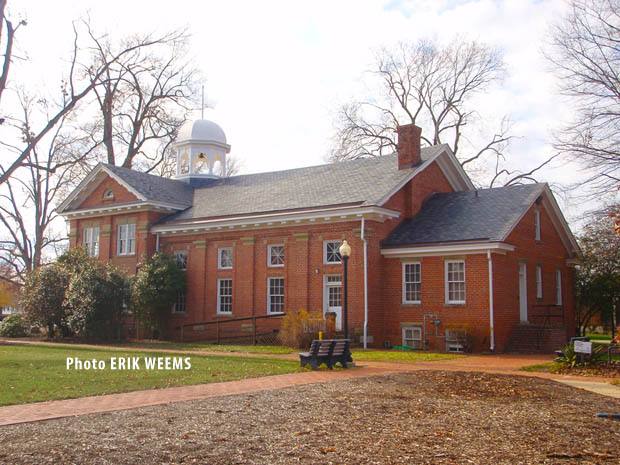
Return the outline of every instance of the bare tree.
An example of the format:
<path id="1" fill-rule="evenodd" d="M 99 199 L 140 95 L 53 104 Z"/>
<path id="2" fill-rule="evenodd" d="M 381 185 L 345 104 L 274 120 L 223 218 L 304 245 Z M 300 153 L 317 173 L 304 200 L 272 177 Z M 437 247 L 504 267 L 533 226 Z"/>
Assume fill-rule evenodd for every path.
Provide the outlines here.
<path id="1" fill-rule="evenodd" d="M 511 139 L 509 118 L 505 117 L 496 131 L 489 136 L 486 143 L 464 156 L 461 149 L 464 141 L 471 143 L 466 136 L 467 128 L 477 125 L 480 115 L 472 106 L 473 98 L 504 78 L 505 72 L 502 56 L 499 50 L 474 41 L 466 41 L 459 38 L 443 48 L 434 41 L 424 40 L 414 44 L 401 43 L 394 49 L 382 49 L 376 57 L 376 70 L 370 74 L 378 78 L 383 91 L 379 97 L 344 105 L 339 112 L 334 147 L 330 157 L 332 162 L 388 154 L 396 151 L 396 127 L 403 124 L 415 124 L 423 128 L 422 142 L 427 145 L 448 144 L 464 166 L 492 157 L 496 169 L 491 184 L 500 181 L 505 185 L 526 181 L 546 163 L 526 171 L 511 171 L 504 167 L 504 151 Z"/>
<path id="2" fill-rule="evenodd" d="M 111 54 L 107 55 L 101 60 L 88 66 L 80 65 L 82 55 L 90 49 L 79 43 L 77 24 L 73 24 L 74 38 L 68 73 L 61 85 L 61 97 L 56 103 L 54 110 L 48 114 L 48 119 L 38 124 L 33 123 L 28 137 L 20 140 L 0 140 L 0 145 L 12 152 L 12 157 L 3 157 L 0 163 L 0 185 L 8 181 L 13 174 L 29 157 L 33 149 L 69 114 L 73 111 L 80 102 L 105 80 L 107 70 L 126 56 L 134 54 L 140 49 L 158 44 L 158 40 L 148 36 L 135 41 Z M 12 55 L 12 50 L 15 34 L 19 26 L 14 27 L 5 14 L 4 8 L 7 0 L 0 2 L 0 12 L 2 16 L 0 23 L 6 26 L 6 34 L 0 35 L 0 41 L 7 41 L 3 46 L 0 42 L 0 47 L 5 49 L 3 69 L 0 81 L 0 97 L 8 84 L 9 72 Z M 21 124 L 19 119 L 15 119 L 8 115 L 3 115 L 0 120 L 2 124 L 8 123 L 21 131 Z M 20 21 L 19 25 L 25 25 L 25 21 Z"/>
<path id="3" fill-rule="evenodd" d="M 551 47 L 547 57 L 562 80 L 562 91 L 575 102 L 576 116 L 572 123 L 566 126 L 557 136 L 555 146 L 561 153 L 581 164 L 584 168 L 582 184 L 588 185 L 590 191 L 594 196 L 617 191 L 620 185 L 620 0 L 570 0 L 570 12 L 553 28 Z"/>
<path id="4" fill-rule="evenodd" d="M 56 204 L 74 185 L 76 179 L 80 179 L 89 167 L 85 162 L 89 156 L 88 150 L 80 150 L 86 145 L 86 141 L 80 140 L 70 131 L 64 130 L 70 116 L 66 114 L 44 140 L 33 146 L 21 166 L 0 188 L 0 230 L 4 236 L 0 238 L 0 265 L 11 272 L 8 275 L 13 283 L 22 282 L 26 272 L 36 269 L 44 262 L 46 250 L 54 255 L 54 248 L 65 239 L 64 235 L 50 229 L 57 217 Z M 21 124 L 22 137 L 25 143 L 29 144 L 34 136 L 32 129 L 33 114 L 42 110 L 45 118 L 49 118 L 49 106 L 44 99 L 30 97 L 22 90 L 19 95 L 23 113 Z"/>
<path id="5" fill-rule="evenodd" d="M 186 112 L 194 107 L 200 74 L 187 58 L 187 46 L 188 36 L 184 30 L 176 30 L 153 39 L 152 35 L 137 35 L 118 42 L 111 41 L 107 36 L 97 37 L 89 26 L 90 37 L 94 44 L 93 64 L 95 70 L 125 49 L 134 49 L 105 68 L 105 72 L 97 76 L 91 74 L 88 78 L 97 80 L 99 85 L 94 88 L 99 110 L 97 120 L 85 130 L 94 135 L 94 142 L 104 148 L 107 163 L 148 172 L 166 172 L 166 154 L 182 123 Z M 148 48 L 135 46 L 146 42 L 152 42 Z"/>

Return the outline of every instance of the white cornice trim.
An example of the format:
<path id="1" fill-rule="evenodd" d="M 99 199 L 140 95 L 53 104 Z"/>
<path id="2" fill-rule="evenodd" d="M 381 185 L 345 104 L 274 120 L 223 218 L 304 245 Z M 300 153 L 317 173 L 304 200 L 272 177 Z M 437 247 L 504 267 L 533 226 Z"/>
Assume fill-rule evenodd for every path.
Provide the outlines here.
<path id="1" fill-rule="evenodd" d="M 477 254 L 491 252 L 504 254 L 515 250 L 515 246 L 500 242 L 475 242 L 477 243 L 457 244 L 431 245 L 427 246 L 406 247 L 394 248 L 381 248 L 381 254 L 388 258 L 432 256 L 456 254 Z"/>
<path id="2" fill-rule="evenodd" d="M 108 206 L 104 206 L 71 211 L 69 212 L 61 213 L 61 215 L 68 219 L 91 217 L 123 213 L 130 211 L 144 210 L 153 209 L 159 211 L 172 212 L 186 209 L 187 206 L 178 205 L 161 202 L 151 201 L 146 201 L 144 202 L 136 202 L 120 204 L 112 204 Z"/>
<path id="3" fill-rule="evenodd" d="M 208 219 L 175 224 L 159 224 L 150 229 L 152 233 L 168 234 L 203 232 L 211 230 L 234 229 L 242 229 L 267 226 L 271 228 L 297 225 L 303 222 L 313 223 L 320 219 L 334 223 L 358 220 L 363 217 L 383 221 L 400 216 L 400 212 L 380 207 L 336 207 L 327 209 L 276 213 L 233 217 L 222 219 Z"/>

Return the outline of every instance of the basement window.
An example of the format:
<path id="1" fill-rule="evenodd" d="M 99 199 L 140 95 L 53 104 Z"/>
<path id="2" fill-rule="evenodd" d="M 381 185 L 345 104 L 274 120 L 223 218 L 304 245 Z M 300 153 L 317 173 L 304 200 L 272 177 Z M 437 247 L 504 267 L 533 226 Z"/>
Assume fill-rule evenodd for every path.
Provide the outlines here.
<path id="1" fill-rule="evenodd" d="M 402 330 L 402 342 L 403 346 L 409 346 L 415 349 L 422 349 L 422 329 L 419 327 L 403 327 Z"/>

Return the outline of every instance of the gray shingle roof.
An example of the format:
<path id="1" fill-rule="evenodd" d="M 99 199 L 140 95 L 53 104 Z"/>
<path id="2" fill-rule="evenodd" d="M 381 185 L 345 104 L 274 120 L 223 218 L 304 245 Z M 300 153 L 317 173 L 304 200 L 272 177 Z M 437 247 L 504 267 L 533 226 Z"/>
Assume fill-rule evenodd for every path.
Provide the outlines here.
<path id="1" fill-rule="evenodd" d="M 398 170 L 397 154 L 374 158 L 369 158 L 340 163 L 273 172 L 237 176 L 215 180 L 205 187 L 197 187 L 194 191 L 190 208 L 166 218 L 164 221 L 185 221 L 200 218 L 240 215 L 285 210 L 303 209 L 344 204 L 375 205 L 396 186 L 414 172 L 416 168 Z M 422 149 L 422 159 L 427 160 L 441 152 L 445 148 L 440 145 Z"/>
<path id="2" fill-rule="evenodd" d="M 391 247 L 439 242 L 467 241 L 478 240 L 501 241 L 536 199 L 543 191 L 545 184 L 532 184 L 479 190 L 477 197 L 474 191 L 443 194 L 435 194 L 424 203 L 419 213 L 414 217 L 401 223 L 381 244 L 385 247 Z"/>
<path id="3" fill-rule="evenodd" d="M 190 206 L 193 198 L 193 188 L 184 182 L 170 179 L 148 174 L 130 169 L 107 164 L 104 164 L 105 168 L 109 170 L 119 177 L 141 194 L 148 200 Z"/>

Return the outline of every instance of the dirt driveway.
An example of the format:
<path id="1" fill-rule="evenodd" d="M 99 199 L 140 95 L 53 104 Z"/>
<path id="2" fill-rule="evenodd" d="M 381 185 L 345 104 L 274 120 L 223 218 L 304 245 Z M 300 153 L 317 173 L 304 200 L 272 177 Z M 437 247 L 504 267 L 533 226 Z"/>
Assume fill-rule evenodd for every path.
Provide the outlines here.
<path id="1" fill-rule="evenodd" d="M 106 464 L 171 463 L 246 464 L 338 463 L 355 464 L 569 464 L 619 464 L 620 422 L 594 418 L 597 412 L 607 411 L 620 412 L 620 400 L 601 396 L 543 379 L 480 373 L 419 371 L 412 372 L 301 386 L 264 392 L 223 397 L 10 426 L 0 427 L 0 463 L 12 464 L 75 463 Z"/>

